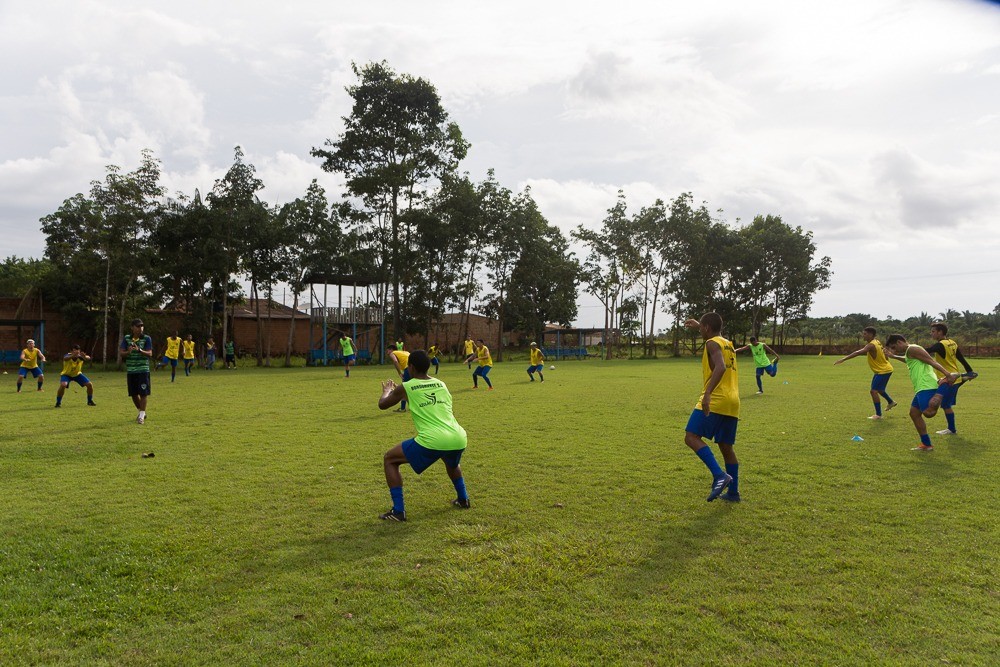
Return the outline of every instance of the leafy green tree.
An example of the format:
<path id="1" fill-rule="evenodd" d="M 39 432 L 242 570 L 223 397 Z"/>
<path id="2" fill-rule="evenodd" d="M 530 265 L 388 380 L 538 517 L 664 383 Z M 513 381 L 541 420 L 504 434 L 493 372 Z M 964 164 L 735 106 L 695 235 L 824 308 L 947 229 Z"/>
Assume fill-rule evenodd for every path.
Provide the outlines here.
<path id="1" fill-rule="evenodd" d="M 310 154 L 323 160 L 323 170 L 345 174 L 348 194 L 359 199 L 378 228 L 378 242 L 387 252 L 389 277 L 392 287 L 392 311 L 394 335 L 401 334 L 402 315 L 400 306 L 404 259 L 410 246 L 412 230 L 403 214 L 425 198 L 430 185 L 457 167 L 458 162 L 465 157 L 468 147 L 457 124 L 450 122 L 435 88 L 428 81 L 405 74 L 397 75 L 385 61 L 352 68 L 360 83 L 348 87 L 347 91 L 354 101 L 351 115 L 344 118 L 345 130 L 336 141 L 327 139 L 323 148 L 313 148 Z"/>
<path id="2" fill-rule="evenodd" d="M 54 268 L 51 262 L 45 259 L 21 258 L 14 256 L 9 256 L 0 263 L 0 296 L 19 297 L 25 297 L 34 289 L 40 286 Z"/>

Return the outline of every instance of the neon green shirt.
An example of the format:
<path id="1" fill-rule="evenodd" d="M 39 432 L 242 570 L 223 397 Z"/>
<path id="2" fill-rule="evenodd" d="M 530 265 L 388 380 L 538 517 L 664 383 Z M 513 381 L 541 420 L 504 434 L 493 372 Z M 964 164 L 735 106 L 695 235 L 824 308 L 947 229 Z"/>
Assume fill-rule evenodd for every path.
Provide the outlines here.
<path id="1" fill-rule="evenodd" d="M 920 346 L 916 345 L 909 345 L 904 356 L 906 361 L 914 391 L 918 393 L 925 390 L 938 388 L 938 380 L 932 366 L 924 362 L 917 359 L 912 359 L 909 355 L 911 349 Z"/>
<path id="2" fill-rule="evenodd" d="M 355 354 L 351 339 L 349 338 L 341 338 L 339 342 L 342 348 L 342 353 L 344 357 L 349 356 Z"/>
<path id="3" fill-rule="evenodd" d="M 771 362 L 768 357 L 763 343 L 751 344 L 749 346 L 753 356 L 756 366 L 759 368 L 770 366 Z"/>
<path id="4" fill-rule="evenodd" d="M 412 418 L 417 431 L 415 438 L 418 444 L 428 449 L 437 450 L 461 450 L 467 447 L 467 433 L 458 423 L 453 414 L 451 394 L 443 382 L 435 378 L 421 379 L 416 378 L 403 383 Z"/>

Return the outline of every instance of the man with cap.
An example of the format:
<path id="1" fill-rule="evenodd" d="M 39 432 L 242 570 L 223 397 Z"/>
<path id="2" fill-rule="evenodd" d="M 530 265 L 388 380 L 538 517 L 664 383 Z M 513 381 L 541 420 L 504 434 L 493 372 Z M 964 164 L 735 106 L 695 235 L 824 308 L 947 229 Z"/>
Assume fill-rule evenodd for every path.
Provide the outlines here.
<path id="1" fill-rule="evenodd" d="M 146 409 L 148 396 L 151 392 L 150 375 L 150 360 L 153 355 L 152 339 L 144 333 L 142 319 L 134 319 L 131 324 L 131 333 L 124 336 L 119 352 L 119 358 L 125 357 L 127 376 L 128 391 L 138 412 L 136 422 L 143 425 L 146 417 Z"/>

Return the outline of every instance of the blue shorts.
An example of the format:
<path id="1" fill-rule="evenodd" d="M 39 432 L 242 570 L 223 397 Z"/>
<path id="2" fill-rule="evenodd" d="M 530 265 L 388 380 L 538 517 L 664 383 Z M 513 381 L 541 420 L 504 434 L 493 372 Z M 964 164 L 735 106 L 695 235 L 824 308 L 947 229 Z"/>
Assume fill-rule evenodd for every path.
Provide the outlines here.
<path id="1" fill-rule="evenodd" d="M 430 361 L 432 365 L 437 366 L 439 366 L 439 362 L 438 358 L 434 357 L 432 357 Z"/>
<path id="2" fill-rule="evenodd" d="M 771 377 L 775 377 L 777 372 L 776 364 L 770 364 L 770 365 L 756 368 L 756 377 L 762 377 L 765 372 Z"/>
<path id="3" fill-rule="evenodd" d="M 418 444 L 414 438 L 401 442 L 402 448 L 407 461 L 416 473 L 420 474 L 440 458 L 449 468 L 454 468 L 459 465 L 464 449 L 454 450 L 435 450 L 426 448 Z"/>
<path id="4" fill-rule="evenodd" d="M 409 375 L 408 367 L 403 370 L 401 378 L 403 382 L 406 382 L 413 378 Z"/>
<path id="5" fill-rule="evenodd" d="M 881 374 L 874 374 L 872 379 L 871 386 L 871 391 L 885 392 L 887 385 L 892 373 L 883 373 Z"/>
<path id="6" fill-rule="evenodd" d="M 527 370 L 528 373 L 540 372 L 545 369 L 543 364 L 538 364 L 540 365 L 529 366 Z"/>
<path id="7" fill-rule="evenodd" d="M 128 392 L 129 396 L 147 396 L 151 394 L 150 376 L 149 372 L 140 372 L 138 373 L 128 373 L 127 378 Z"/>
<path id="8" fill-rule="evenodd" d="M 492 366 L 477 366 L 477 370 L 476 368 L 473 372 L 474 376 L 486 377 L 492 368 Z"/>
<path id="9" fill-rule="evenodd" d="M 911 407 L 917 407 L 922 412 L 926 410 L 930 401 L 935 394 L 942 393 L 939 389 L 927 389 L 916 393 L 911 404 Z"/>
<path id="10" fill-rule="evenodd" d="M 174 367 L 177 366 L 178 359 L 172 359 L 166 356 L 164 356 L 161 361 L 162 364 L 165 365 L 169 364 Z"/>
<path id="11" fill-rule="evenodd" d="M 356 354 L 353 354 L 345 356 L 343 360 L 345 364 L 356 361 Z"/>
<path id="12" fill-rule="evenodd" d="M 957 403 L 957 393 L 962 383 L 957 383 L 952 385 L 944 384 L 940 385 L 937 392 L 942 394 L 941 408 L 951 409 Z"/>
<path id="13" fill-rule="evenodd" d="M 695 408 L 690 417 L 685 430 L 704 438 L 712 438 L 717 443 L 731 445 L 735 444 L 738 422 L 738 418 L 710 412 L 706 418 L 702 410 Z"/>
<path id="14" fill-rule="evenodd" d="M 35 379 L 36 378 L 43 374 L 42 373 L 41 369 L 37 367 L 29 369 L 24 367 L 19 367 L 18 373 L 21 378 L 25 378 L 29 371 Z"/>
<path id="15" fill-rule="evenodd" d="M 60 382 L 67 385 L 72 382 L 76 382 L 81 386 L 85 386 L 90 383 L 89 379 L 82 373 L 74 377 L 71 377 L 67 375 L 61 375 Z"/>

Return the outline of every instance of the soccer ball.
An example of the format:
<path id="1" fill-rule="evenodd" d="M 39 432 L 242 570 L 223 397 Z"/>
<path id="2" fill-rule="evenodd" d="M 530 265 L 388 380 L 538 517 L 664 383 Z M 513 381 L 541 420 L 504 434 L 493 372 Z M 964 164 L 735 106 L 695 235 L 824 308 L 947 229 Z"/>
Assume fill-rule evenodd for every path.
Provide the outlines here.
<path id="1" fill-rule="evenodd" d="M 554 365 L 550 365 L 550 370 L 554 370 L 555 368 L 555 366 Z"/>

